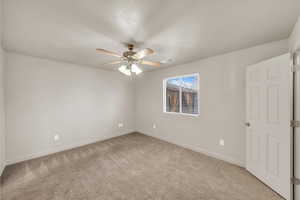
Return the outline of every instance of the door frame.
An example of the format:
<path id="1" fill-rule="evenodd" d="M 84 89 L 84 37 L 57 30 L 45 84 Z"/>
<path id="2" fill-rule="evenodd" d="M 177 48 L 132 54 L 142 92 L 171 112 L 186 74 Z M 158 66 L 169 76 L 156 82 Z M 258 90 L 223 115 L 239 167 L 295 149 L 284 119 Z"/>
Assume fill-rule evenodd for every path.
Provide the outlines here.
<path id="1" fill-rule="evenodd" d="M 292 95 L 291 101 L 292 110 L 292 114 L 291 118 L 293 121 L 297 120 L 297 91 L 298 89 L 297 84 L 299 77 L 297 76 L 297 72 L 300 72 L 300 62 L 297 66 L 296 59 L 297 55 L 300 61 L 300 50 L 294 52 L 290 52 L 290 66 L 293 74 L 292 75 L 292 84 L 291 82 L 292 91 L 291 95 Z M 293 200 L 296 200 L 296 185 L 297 185 L 294 181 L 296 178 L 296 138 L 297 130 L 295 129 L 299 128 L 299 126 L 291 124 L 292 138 L 292 145 L 291 149 L 292 159 L 292 175 L 291 179 L 292 189 L 292 196 Z"/>

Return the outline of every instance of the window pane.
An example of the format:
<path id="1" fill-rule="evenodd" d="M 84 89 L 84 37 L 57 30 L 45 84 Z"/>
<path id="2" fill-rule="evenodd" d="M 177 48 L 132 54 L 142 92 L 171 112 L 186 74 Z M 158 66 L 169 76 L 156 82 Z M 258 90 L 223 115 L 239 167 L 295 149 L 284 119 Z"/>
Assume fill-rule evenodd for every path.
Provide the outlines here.
<path id="1" fill-rule="evenodd" d="M 197 76 L 191 76 L 189 77 L 183 77 L 181 86 L 182 88 L 182 113 L 194 114 L 198 114 L 198 96 L 197 92 L 198 92 Z"/>
<path id="2" fill-rule="evenodd" d="M 166 111 L 169 112 L 179 112 L 179 109 L 180 85 L 181 80 L 177 78 L 173 78 L 175 79 L 169 79 L 166 84 Z"/>

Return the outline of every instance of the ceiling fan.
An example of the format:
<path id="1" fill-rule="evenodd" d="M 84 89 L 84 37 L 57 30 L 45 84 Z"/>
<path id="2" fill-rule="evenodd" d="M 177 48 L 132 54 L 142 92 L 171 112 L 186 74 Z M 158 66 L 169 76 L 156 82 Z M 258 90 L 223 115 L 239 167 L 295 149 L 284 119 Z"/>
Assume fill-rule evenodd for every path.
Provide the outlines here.
<path id="1" fill-rule="evenodd" d="M 154 61 L 149 61 L 142 59 L 145 57 L 154 53 L 154 50 L 153 50 L 149 48 L 143 49 L 137 52 L 133 51 L 134 47 L 134 45 L 133 44 L 129 44 L 127 45 L 128 49 L 129 50 L 122 53 L 124 54 L 120 54 L 103 49 L 96 49 L 97 52 L 103 54 L 117 57 L 120 59 L 106 64 L 122 64 L 118 69 L 120 70 L 119 71 L 126 75 L 131 76 L 132 72 L 133 73 L 137 75 L 141 73 L 142 71 L 138 66 L 138 64 L 148 65 L 152 66 L 159 67 L 162 63 Z"/>

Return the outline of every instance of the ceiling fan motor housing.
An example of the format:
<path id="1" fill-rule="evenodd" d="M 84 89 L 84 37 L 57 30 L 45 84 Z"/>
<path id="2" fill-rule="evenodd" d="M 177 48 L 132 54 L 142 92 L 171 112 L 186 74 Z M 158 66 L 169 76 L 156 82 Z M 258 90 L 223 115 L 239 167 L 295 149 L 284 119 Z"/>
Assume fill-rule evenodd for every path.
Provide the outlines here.
<path id="1" fill-rule="evenodd" d="M 127 51 L 123 53 L 124 59 L 125 57 L 127 61 L 131 63 L 136 63 L 140 60 L 136 58 L 133 56 L 137 53 L 133 51 Z"/>

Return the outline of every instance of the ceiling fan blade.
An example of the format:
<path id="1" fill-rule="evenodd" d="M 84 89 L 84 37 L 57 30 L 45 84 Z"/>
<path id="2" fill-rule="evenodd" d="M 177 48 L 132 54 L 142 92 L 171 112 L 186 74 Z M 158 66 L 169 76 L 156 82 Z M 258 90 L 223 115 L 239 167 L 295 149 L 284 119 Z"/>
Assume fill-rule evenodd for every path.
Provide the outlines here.
<path id="1" fill-rule="evenodd" d="M 140 59 L 144 58 L 144 57 L 154 53 L 154 50 L 150 49 L 151 48 L 148 48 L 141 50 L 137 52 L 134 56 L 135 58 Z"/>
<path id="2" fill-rule="evenodd" d="M 160 62 L 152 61 L 147 61 L 143 60 L 141 63 L 141 64 L 153 66 L 159 67 L 161 64 Z"/>
<path id="3" fill-rule="evenodd" d="M 108 65 L 119 64 L 123 61 L 120 60 L 119 61 L 115 61 L 107 63 L 103 64 L 105 65 Z"/>
<path id="4" fill-rule="evenodd" d="M 123 56 L 117 53 L 113 52 L 103 49 L 96 49 L 97 52 L 102 54 L 109 55 L 117 57 L 123 57 Z"/>

